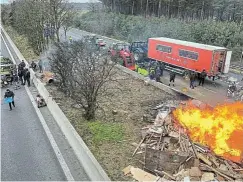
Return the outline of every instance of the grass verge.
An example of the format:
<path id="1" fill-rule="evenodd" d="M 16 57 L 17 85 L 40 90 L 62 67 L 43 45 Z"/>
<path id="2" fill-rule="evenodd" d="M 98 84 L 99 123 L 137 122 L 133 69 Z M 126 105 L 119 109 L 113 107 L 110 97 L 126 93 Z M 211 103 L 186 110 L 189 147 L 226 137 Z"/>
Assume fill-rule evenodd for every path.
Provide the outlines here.
<path id="1" fill-rule="evenodd" d="M 10 26 L 5 26 L 4 28 L 5 30 L 9 35 L 15 44 L 28 62 L 31 60 L 35 60 L 39 58 L 39 56 L 35 54 L 33 50 L 30 46 L 26 37 L 22 35 L 20 35 Z"/>
<path id="2" fill-rule="evenodd" d="M 119 123 L 106 123 L 99 121 L 94 121 L 96 122 L 92 122 L 88 123 L 88 126 L 91 132 L 93 137 L 92 138 L 94 142 L 94 143 L 98 144 L 104 141 L 113 142 L 118 142 L 122 141 L 124 137 L 123 126 Z"/>

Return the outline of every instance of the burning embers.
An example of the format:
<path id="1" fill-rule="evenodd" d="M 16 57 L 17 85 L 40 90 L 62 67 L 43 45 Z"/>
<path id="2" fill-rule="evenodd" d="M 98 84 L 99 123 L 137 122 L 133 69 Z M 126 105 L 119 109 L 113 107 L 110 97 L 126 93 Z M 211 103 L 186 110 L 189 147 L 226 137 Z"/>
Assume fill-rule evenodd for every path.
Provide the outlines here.
<path id="1" fill-rule="evenodd" d="M 176 121 L 184 128 L 186 128 L 187 133 L 190 137 L 193 142 L 198 142 L 209 147 L 215 154 L 231 160 L 235 162 L 242 162 L 243 152 L 243 103 L 232 103 L 218 106 L 214 108 L 204 107 L 199 107 L 195 106 L 195 103 L 190 102 L 173 111 L 173 115 Z"/>

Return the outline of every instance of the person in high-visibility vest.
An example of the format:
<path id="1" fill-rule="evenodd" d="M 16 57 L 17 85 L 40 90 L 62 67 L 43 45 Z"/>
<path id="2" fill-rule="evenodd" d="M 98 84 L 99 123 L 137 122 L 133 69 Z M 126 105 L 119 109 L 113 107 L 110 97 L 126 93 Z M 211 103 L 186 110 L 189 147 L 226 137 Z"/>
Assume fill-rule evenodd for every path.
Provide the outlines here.
<path id="1" fill-rule="evenodd" d="M 70 35 L 69 38 L 70 43 L 72 43 L 72 37 Z"/>

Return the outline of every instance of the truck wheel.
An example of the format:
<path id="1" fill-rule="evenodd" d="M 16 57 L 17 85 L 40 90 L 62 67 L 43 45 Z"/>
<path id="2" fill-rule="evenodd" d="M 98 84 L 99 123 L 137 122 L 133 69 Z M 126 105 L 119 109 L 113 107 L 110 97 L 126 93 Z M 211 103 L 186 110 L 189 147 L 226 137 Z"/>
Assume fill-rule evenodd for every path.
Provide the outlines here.
<path id="1" fill-rule="evenodd" d="M 142 57 L 142 53 L 138 52 L 134 52 L 134 57 L 135 61 L 137 61 L 141 60 L 143 56 Z"/>

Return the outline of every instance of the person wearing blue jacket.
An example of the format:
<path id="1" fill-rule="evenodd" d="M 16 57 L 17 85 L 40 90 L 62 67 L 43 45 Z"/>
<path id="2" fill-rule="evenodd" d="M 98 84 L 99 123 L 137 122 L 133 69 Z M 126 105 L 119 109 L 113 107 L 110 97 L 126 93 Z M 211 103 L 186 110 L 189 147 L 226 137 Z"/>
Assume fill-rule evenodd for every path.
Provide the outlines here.
<path id="1" fill-rule="evenodd" d="M 5 98 L 9 105 L 10 110 L 11 112 L 12 108 L 11 103 L 15 108 L 14 98 L 14 94 L 11 90 L 10 92 L 10 89 L 7 89 L 5 93 L 4 98 Z"/>

